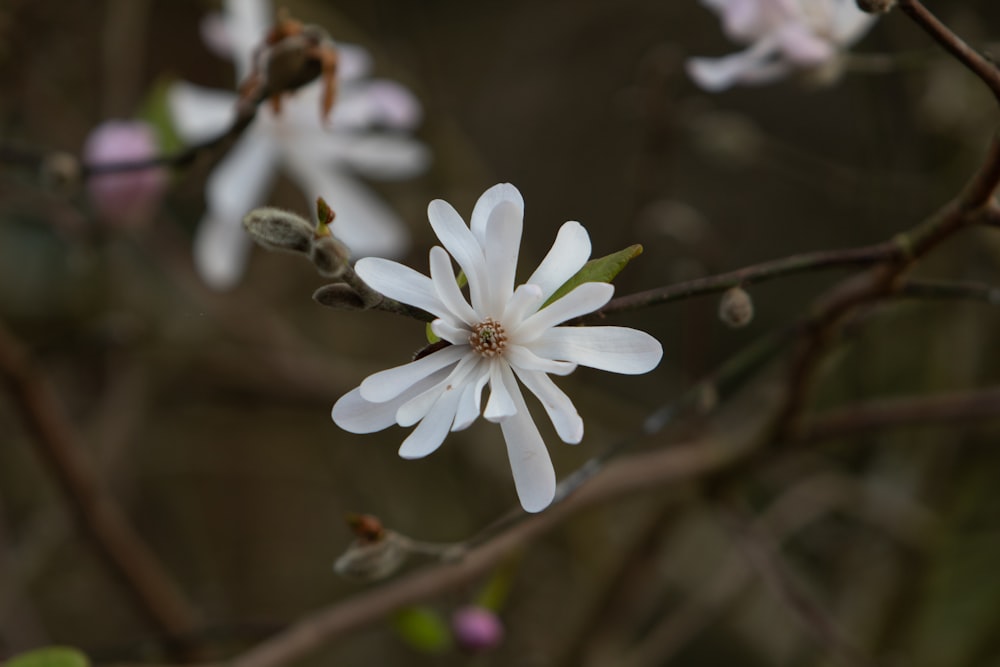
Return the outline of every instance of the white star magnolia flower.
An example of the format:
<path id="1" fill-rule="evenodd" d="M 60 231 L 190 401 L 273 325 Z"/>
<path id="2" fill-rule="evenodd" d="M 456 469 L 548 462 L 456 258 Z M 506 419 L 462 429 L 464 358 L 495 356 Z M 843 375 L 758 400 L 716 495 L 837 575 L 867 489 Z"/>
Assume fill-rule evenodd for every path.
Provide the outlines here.
<path id="1" fill-rule="evenodd" d="M 379 180 L 412 177 L 426 169 L 430 156 L 425 146 L 401 133 L 418 125 L 421 114 L 420 104 L 406 88 L 392 81 L 365 78 L 372 67 L 369 55 L 359 47 L 338 43 L 337 98 L 332 115 L 325 124 L 320 117 L 321 82 L 315 81 L 282 100 L 282 114 L 276 115 L 269 104 L 262 105 L 250 127 L 212 173 L 207 184 L 207 212 L 198 227 L 194 243 L 195 265 L 205 282 L 218 290 L 234 286 L 242 275 L 252 242 L 242 229 L 241 220 L 248 211 L 264 203 L 279 168 L 297 182 L 310 203 L 322 195 L 337 213 L 332 231 L 357 255 L 399 256 L 406 250 L 410 238 L 404 224 L 392 210 L 355 177 L 356 172 Z M 225 0 L 225 14 L 215 15 L 203 27 L 208 45 L 235 61 L 238 82 L 249 74 L 253 50 L 260 45 L 272 22 L 272 11 L 266 0 Z M 190 144 L 213 138 L 227 129 L 234 118 L 237 95 L 230 91 L 211 90 L 180 81 L 168 90 L 168 102 L 179 136 Z M 373 127 L 389 128 L 397 132 L 372 132 Z"/>
<path id="2" fill-rule="evenodd" d="M 625 374 L 640 374 L 652 370 L 662 358 L 662 345 L 648 334 L 628 328 L 607 326 L 582 327 L 557 325 L 600 308 L 612 297 L 615 288 L 608 283 L 587 282 L 545 307 L 546 301 L 587 262 L 592 250 L 588 233 L 577 221 L 563 224 L 551 250 L 524 284 L 514 288 L 523 217 L 523 200 L 515 186 L 503 184 L 488 189 L 479 199 L 471 216 L 471 230 L 451 205 L 439 199 L 430 203 L 427 217 L 443 246 L 430 250 L 430 278 L 391 260 L 369 258 L 358 261 L 355 270 L 370 286 L 389 297 L 433 313 L 432 331 L 451 345 L 410 363 L 374 374 L 336 402 L 332 410 L 333 421 L 351 433 L 372 433 L 396 424 L 405 427 L 417 425 L 398 449 L 403 458 L 421 458 L 436 450 L 449 432 L 465 429 L 479 416 L 482 392 L 488 384 L 490 393 L 482 414 L 487 420 L 499 423 L 506 442 L 517 493 L 524 509 L 534 513 L 550 505 L 556 488 L 555 473 L 546 448 L 524 402 L 518 380 L 540 400 L 561 440 L 574 444 L 583 439 L 583 422 L 570 400 L 548 376 L 567 375 L 579 365 Z M 468 278 L 470 301 L 466 300 L 458 284 L 449 254 Z"/>
<path id="3" fill-rule="evenodd" d="M 738 84 L 759 84 L 770 83 L 796 70 L 814 70 L 836 62 L 842 51 L 860 39 L 875 22 L 876 16 L 861 11 L 854 0 L 701 0 L 702 4 L 720 15 L 724 32 L 734 41 L 751 45 L 747 50 L 721 58 L 690 58 L 686 65 L 688 73 L 699 86 L 714 93 Z"/>

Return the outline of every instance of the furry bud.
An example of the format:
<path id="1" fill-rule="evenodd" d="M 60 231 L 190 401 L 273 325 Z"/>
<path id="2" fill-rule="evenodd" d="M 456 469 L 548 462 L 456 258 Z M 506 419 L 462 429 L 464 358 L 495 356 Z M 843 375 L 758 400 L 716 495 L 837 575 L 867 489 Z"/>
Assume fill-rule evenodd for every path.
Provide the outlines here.
<path id="1" fill-rule="evenodd" d="M 732 328 L 743 328 L 752 321 L 754 314 L 753 302 L 749 294 L 742 287 L 736 286 L 723 293 L 719 306 L 718 315 L 721 321 Z"/>
<path id="2" fill-rule="evenodd" d="M 310 254 L 313 245 L 314 229 L 312 224 L 296 214 L 276 208 L 265 207 L 252 210 L 243 219 L 244 227 L 257 243 L 269 249 Z"/>

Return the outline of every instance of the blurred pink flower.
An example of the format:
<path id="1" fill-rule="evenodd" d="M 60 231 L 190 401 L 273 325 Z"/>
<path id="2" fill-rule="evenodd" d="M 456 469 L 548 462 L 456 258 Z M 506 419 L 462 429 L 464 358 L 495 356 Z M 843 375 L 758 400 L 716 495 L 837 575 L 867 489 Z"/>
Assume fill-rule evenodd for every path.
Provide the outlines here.
<path id="1" fill-rule="evenodd" d="M 745 51 L 719 58 L 690 58 L 686 65 L 687 72 L 697 84 L 708 91 L 717 92 L 738 84 L 764 84 L 777 80 L 796 70 L 815 70 L 837 62 L 843 50 L 854 44 L 870 29 L 877 17 L 857 9 L 855 0 L 701 0 L 702 4 L 719 14 L 725 34 L 734 41 L 750 45 Z"/>
<path id="2" fill-rule="evenodd" d="M 477 653 L 491 650 L 499 646 L 504 637 L 504 628 L 498 616 L 492 611 L 480 606 L 469 605 L 456 610 L 451 617 L 451 626 L 453 635 L 458 646 L 466 651 Z"/>
<path id="3" fill-rule="evenodd" d="M 149 222 L 159 207 L 168 184 L 168 173 L 161 167 L 150 168 L 92 175 L 87 181 L 87 190 L 95 209 L 102 220 L 111 226 L 123 228 L 139 227 Z M 155 130 L 145 122 L 137 121 L 109 120 L 99 125 L 91 132 L 86 141 L 83 153 L 85 162 L 91 166 L 141 161 L 156 157 L 159 152 Z"/>
<path id="4" fill-rule="evenodd" d="M 338 95 L 331 118 L 324 125 L 319 115 L 321 84 L 316 81 L 283 100 L 281 115 L 276 115 L 268 104 L 262 105 L 254 121 L 209 177 L 206 194 L 207 210 L 195 234 L 195 265 L 207 284 L 221 290 L 235 285 L 242 275 L 252 242 L 242 229 L 241 220 L 248 211 L 265 203 L 279 169 L 297 183 L 310 204 L 321 195 L 337 213 L 332 232 L 358 256 L 399 257 L 409 245 L 409 232 L 393 210 L 357 178 L 396 179 L 417 176 L 430 163 L 427 147 L 405 134 L 421 121 L 421 106 L 411 92 L 397 82 L 366 78 L 372 66 L 369 54 L 360 47 L 338 43 Z M 273 19 L 267 0 L 226 0 L 224 14 L 213 15 L 203 24 L 203 35 L 211 48 L 234 59 L 238 81 L 248 74 L 253 51 L 260 44 Z M 171 87 L 168 98 L 177 131 L 186 142 L 195 143 L 217 136 L 229 126 L 235 114 L 236 94 L 180 82 Z"/>

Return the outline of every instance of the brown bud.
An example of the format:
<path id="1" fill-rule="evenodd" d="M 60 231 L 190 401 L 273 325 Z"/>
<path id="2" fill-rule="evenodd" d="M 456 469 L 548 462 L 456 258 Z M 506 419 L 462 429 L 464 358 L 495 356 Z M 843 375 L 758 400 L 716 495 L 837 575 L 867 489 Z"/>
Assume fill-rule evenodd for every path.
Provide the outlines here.
<path id="1" fill-rule="evenodd" d="M 252 210 L 243 219 L 244 227 L 257 243 L 270 249 L 302 253 L 310 253 L 313 244 L 314 228 L 312 224 L 296 214 L 276 208 L 265 207 Z"/>
<path id="2" fill-rule="evenodd" d="M 750 296 L 742 287 L 736 286 L 725 291 L 720 299 L 718 314 L 721 321 L 732 328 L 741 328 L 747 325 L 752 321 L 754 313 L 753 301 Z"/>
<path id="3" fill-rule="evenodd" d="M 314 240 L 310 254 L 310 258 L 321 275 L 330 278 L 337 278 L 341 276 L 349 265 L 350 253 L 347 247 L 335 237 L 328 233 Z"/>
<path id="4" fill-rule="evenodd" d="M 314 292 L 313 299 L 319 304 L 339 310 L 363 310 L 367 307 L 363 299 L 353 288 L 346 284 L 342 283 L 334 283 L 336 284 L 325 285 Z"/>

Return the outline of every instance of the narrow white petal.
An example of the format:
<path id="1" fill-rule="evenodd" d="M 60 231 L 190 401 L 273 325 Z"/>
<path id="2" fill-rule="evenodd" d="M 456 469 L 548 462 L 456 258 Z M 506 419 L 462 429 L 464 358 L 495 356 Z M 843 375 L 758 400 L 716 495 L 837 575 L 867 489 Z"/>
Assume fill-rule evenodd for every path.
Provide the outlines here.
<path id="1" fill-rule="evenodd" d="M 341 130 L 352 130 L 368 128 L 374 126 L 382 126 L 401 129 L 411 129 L 418 125 L 422 116 L 421 105 L 411 91 L 395 81 L 376 79 L 361 82 L 344 88 L 338 96 L 331 120 L 331 126 Z"/>
<path id="2" fill-rule="evenodd" d="M 554 498 L 556 487 L 555 472 L 544 443 L 518 389 L 515 399 L 516 409 L 514 414 L 500 423 L 501 429 L 506 443 L 513 476 L 518 496 L 522 506 L 528 512 L 539 512 L 548 507 Z"/>
<path id="3" fill-rule="evenodd" d="M 525 387 L 535 395 L 542 404 L 560 438 L 566 443 L 577 444 L 582 440 L 584 429 L 583 422 L 571 400 L 548 376 L 541 372 L 525 370 L 515 366 L 514 370 Z"/>
<path id="4" fill-rule="evenodd" d="M 207 213 L 195 236 L 194 256 L 196 268 L 204 281 L 215 289 L 226 289 L 236 285 L 242 274 L 251 243 L 240 223 L 244 215 L 262 202 L 269 192 L 275 172 L 275 156 L 271 143 L 255 135 L 245 135 L 219 164 L 209 177 L 206 186 Z"/>
<path id="5" fill-rule="evenodd" d="M 448 346 L 413 362 L 379 372 L 367 377 L 360 385 L 362 397 L 373 402 L 383 402 L 393 399 L 418 382 L 435 372 L 456 363 L 467 353 L 469 349 L 456 346 Z"/>
<path id="6" fill-rule="evenodd" d="M 479 241 L 485 248 L 487 222 L 494 208 L 503 202 L 512 202 L 518 209 L 523 220 L 524 203 L 522 195 L 514 185 L 507 183 L 501 183 L 493 186 L 486 190 L 477 201 L 470 220 L 470 227 L 473 233 Z"/>
<path id="7" fill-rule="evenodd" d="M 576 369 L 577 364 L 540 357 L 526 347 L 519 345 L 509 345 L 503 354 L 512 367 L 533 371 L 538 371 L 563 376 L 570 374 Z"/>
<path id="8" fill-rule="evenodd" d="M 491 212 L 487 225 L 485 251 L 486 271 L 490 281 L 490 302 L 484 314 L 495 318 L 502 317 L 504 309 L 513 295 L 515 275 L 522 233 L 523 222 L 522 218 L 523 212 L 514 202 L 502 201 Z"/>
<path id="9" fill-rule="evenodd" d="M 433 246 L 430 252 L 430 267 L 431 277 L 437 296 L 455 317 L 469 326 L 475 326 L 481 319 L 468 303 L 458 286 L 451 261 L 446 251 L 438 246 Z"/>
<path id="10" fill-rule="evenodd" d="M 542 357 L 573 362 L 588 367 L 624 374 L 643 374 L 655 368 L 662 358 L 662 346 L 655 338 L 644 332 L 624 327 L 597 326 L 593 327 L 557 327 L 548 330 L 528 346 L 536 354 Z"/>
<path id="11" fill-rule="evenodd" d="M 433 200 L 428 207 L 428 219 L 436 235 L 464 272 L 468 281 L 472 306 L 479 313 L 487 302 L 489 286 L 484 254 L 481 246 L 455 209 L 444 200 Z"/>
<path id="12" fill-rule="evenodd" d="M 431 330 L 438 337 L 455 345 L 468 345 L 471 332 L 469 328 L 461 325 L 455 326 L 441 319 L 436 319 L 431 324 Z"/>
<path id="13" fill-rule="evenodd" d="M 456 364 L 445 378 L 435 385 L 400 406 L 396 414 L 396 423 L 404 427 L 411 426 L 425 417 L 436 402 L 445 394 L 451 392 L 460 393 L 470 373 L 480 360 L 477 355 L 466 355 Z"/>
<path id="14" fill-rule="evenodd" d="M 225 11 L 233 47 L 232 56 L 237 68 L 237 81 L 243 80 L 249 73 L 253 52 L 263 41 L 272 23 L 273 18 L 271 4 L 265 0 L 225 0 Z"/>
<path id="15" fill-rule="evenodd" d="M 516 412 L 516 406 L 512 394 L 519 391 L 512 373 L 506 361 L 495 359 L 490 361 L 489 374 L 490 397 L 487 402 L 483 415 L 488 421 L 497 422 L 512 415 Z M 504 375 L 510 375 L 509 382 Z"/>
<path id="16" fill-rule="evenodd" d="M 539 285 L 543 293 L 543 301 L 548 298 L 560 287 L 580 270 L 591 256 L 591 241 L 585 228 L 579 222 L 569 221 L 562 225 L 550 250 L 526 283 Z"/>
<path id="17" fill-rule="evenodd" d="M 532 341 L 548 329 L 568 320 L 595 311 L 607 303 L 615 292 L 612 284 L 591 282 L 580 285 L 564 296 L 524 320 L 511 337 L 512 343 L 523 344 Z"/>
<path id="18" fill-rule="evenodd" d="M 371 257 L 358 260 L 355 265 L 355 271 L 369 286 L 388 297 L 424 310 L 449 322 L 457 323 L 451 312 L 439 299 L 431 279 L 406 266 L 390 260 Z"/>
<path id="19" fill-rule="evenodd" d="M 361 396 L 360 387 L 355 389 L 341 397 L 333 407 L 331 414 L 333 421 L 341 428 L 352 433 L 370 433 L 385 429 L 395 423 L 395 414 L 401 405 L 437 383 L 447 375 L 447 368 L 429 376 L 390 401 L 376 403 L 366 400 Z"/>
<path id="20" fill-rule="evenodd" d="M 460 396 L 460 391 L 451 391 L 443 394 L 417 426 L 403 442 L 399 450 L 399 455 L 404 458 L 409 459 L 421 458 L 435 451 L 441 444 L 448 433 L 455 417 Z"/>
<path id="21" fill-rule="evenodd" d="M 487 361 L 480 361 L 470 374 L 470 376 L 463 389 L 452 430 L 459 431 L 464 429 L 471 425 L 480 414 L 481 398 L 483 389 L 490 378 Z"/>
<path id="22" fill-rule="evenodd" d="M 229 127 L 236 115 L 237 95 L 233 92 L 205 88 L 184 82 L 177 82 L 170 85 L 167 91 L 167 103 L 174 127 L 179 137 L 187 143 L 198 143 L 217 136 Z M 252 126 L 245 131 L 251 133 L 256 129 Z"/>
<path id="23" fill-rule="evenodd" d="M 501 320 L 511 331 L 515 330 L 521 323 L 527 315 L 535 313 L 545 300 L 545 295 L 539 286 L 531 284 L 525 284 L 517 287 L 511 299 L 507 304 L 503 314 Z"/>

